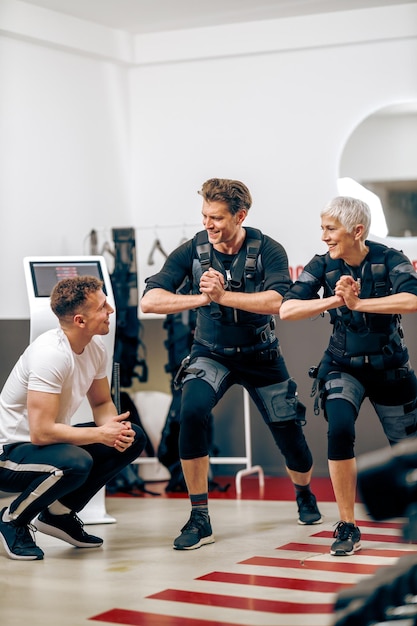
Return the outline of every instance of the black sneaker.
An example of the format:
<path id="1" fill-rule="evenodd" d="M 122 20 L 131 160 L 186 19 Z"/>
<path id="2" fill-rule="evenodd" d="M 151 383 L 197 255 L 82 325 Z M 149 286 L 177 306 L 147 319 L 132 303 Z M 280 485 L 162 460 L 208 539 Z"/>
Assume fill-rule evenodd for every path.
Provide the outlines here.
<path id="1" fill-rule="evenodd" d="M 44 533 L 55 537 L 67 542 L 76 547 L 83 548 L 91 548 L 100 547 L 103 543 L 102 539 L 93 535 L 86 533 L 83 528 L 84 525 L 74 511 L 68 514 L 58 515 L 51 514 L 47 508 L 38 515 L 33 524 L 38 530 Z"/>
<path id="2" fill-rule="evenodd" d="M 322 517 L 318 508 L 315 496 L 311 491 L 302 491 L 296 496 L 296 501 L 298 506 L 298 510 L 299 516 L 298 523 L 302 525 L 309 525 L 318 524 L 322 523 Z"/>
<path id="3" fill-rule="evenodd" d="M 330 549 L 330 554 L 336 556 L 348 556 L 352 555 L 357 551 L 361 549 L 361 545 L 360 541 L 361 537 L 361 533 L 358 527 L 351 523 L 340 521 L 337 525 L 333 536 L 337 539 L 332 545 Z"/>
<path id="4" fill-rule="evenodd" d="M 31 534 L 32 527 L 30 525 L 26 526 L 18 526 L 14 521 L 6 522 L 3 521 L 3 514 L 6 509 L 6 506 L 0 513 L 0 537 L 9 558 L 17 560 L 42 560 L 44 556 L 43 552 L 36 544 Z"/>
<path id="5" fill-rule="evenodd" d="M 210 522 L 210 518 L 205 514 L 199 511 L 192 511 L 190 518 L 183 528 L 181 530 L 181 535 L 174 540 L 173 548 L 179 550 L 189 550 L 196 549 L 204 545 L 212 543 L 215 541 Z"/>

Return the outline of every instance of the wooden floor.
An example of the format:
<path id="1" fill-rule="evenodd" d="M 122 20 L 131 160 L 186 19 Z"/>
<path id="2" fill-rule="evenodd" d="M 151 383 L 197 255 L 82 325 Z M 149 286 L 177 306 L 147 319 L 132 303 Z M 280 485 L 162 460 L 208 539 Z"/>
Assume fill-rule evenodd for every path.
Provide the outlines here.
<path id="1" fill-rule="evenodd" d="M 243 480 L 241 497 L 236 497 L 233 478 L 223 480 L 232 484 L 226 492 L 215 491 L 210 494 L 210 514 L 216 542 L 197 550 L 185 552 L 172 550 L 172 542 L 189 515 L 189 502 L 184 494 L 165 495 L 163 483 L 150 486 L 161 494 L 156 496 L 139 493 L 134 498 L 121 494 L 103 499 L 106 514 L 117 521 L 87 526 L 87 530 L 104 538 L 103 548 L 87 550 L 76 549 L 57 539 L 36 533 L 37 544 L 46 552 L 44 561 L 15 561 L 8 559 L 2 548 L 0 554 L 0 579 L 1 621 L 4 626 L 86 626 L 96 624 L 119 624 L 149 626 L 306 626 L 330 626 L 333 621 L 333 602 L 338 591 L 370 577 L 378 568 L 395 563 L 399 557 L 415 551 L 416 546 L 404 543 L 401 536 L 402 519 L 380 524 L 371 522 L 362 505 L 358 504 L 358 523 L 362 531 L 362 551 L 352 557 L 336 558 L 328 555 L 334 527 L 338 520 L 328 479 L 317 479 L 313 485 L 324 520 L 323 525 L 301 526 L 296 523 L 297 513 L 291 486 L 286 479 L 266 479 L 264 490 L 260 490 L 257 478 Z M 6 506 L 9 498 L 1 497 L 0 505 Z"/>

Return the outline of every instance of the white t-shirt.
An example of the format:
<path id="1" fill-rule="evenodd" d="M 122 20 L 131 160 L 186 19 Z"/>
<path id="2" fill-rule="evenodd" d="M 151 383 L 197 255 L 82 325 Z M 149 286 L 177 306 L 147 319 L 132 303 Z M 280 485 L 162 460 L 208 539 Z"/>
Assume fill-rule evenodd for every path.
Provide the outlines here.
<path id="1" fill-rule="evenodd" d="M 59 411 L 56 422 L 70 424 L 73 416 L 82 402 L 94 379 L 100 379 L 106 377 L 107 353 L 101 337 L 95 336 L 80 355 L 74 353 L 64 332 L 59 328 L 50 330 L 42 334 L 28 346 L 15 365 L 4 386 L 0 396 L 0 453 L 4 444 L 19 442 L 30 441 L 27 411 L 27 391 L 31 390 L 61 394 Z"/>

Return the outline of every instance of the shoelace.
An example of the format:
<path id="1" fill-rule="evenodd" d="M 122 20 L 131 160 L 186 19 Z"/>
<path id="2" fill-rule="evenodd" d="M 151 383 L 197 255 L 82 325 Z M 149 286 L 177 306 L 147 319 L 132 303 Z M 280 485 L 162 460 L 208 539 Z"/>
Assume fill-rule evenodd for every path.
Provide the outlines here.
<path id="1" fill-rule="evenodd" d="M 84 523 L 78 516 L 75 512 L 72 512 L 70 515 L 73 520 L 81 527 L 81 530 L 84 526 Z"/>
<path id="2" fill-rule="evenodd" d="M 300 504 L 311 512 L 315 512 L 316 510 L 316 505 L 314 499 L 313 494 L 312 495 L 311 493 L 300 496 Z"/>
<path id="3" fill-rule="evenodd" d="M 197 530 L 204 524 L 205 520 L 204 515 L 200 513 L 193 513 L 190 518 L 181 530 L 181 532 L 188 530 L 196 529 Z"/>
<path id="4" fill-rule="evenodd" d="M 75 531 L 75 527 L 80 533 L 82 537 L 83 536 L 87 535 L 87 534 L 84 529 L 84 523 L 78 516 L 75 512 L 72 512 L 68 514 L 68 515 L 70 523 L 74 529 Z"/>
<path id="5" fill-rule="evenodd" d="M 22 542 L 23 546 L 32 546 L 35 541 L 34 537 L 37 530 L 31 523 L 26 526 L 16 526 L 16 535 L 19 539 Z"/>
<path id="6" fill-rule="evenodd" d="M 346 540 L 352 536 L 355 529 L 355 527 L 353 524 L 345 522 L 339 522 L 337 525 L 333 535 L 336 539 L 336 537 L 343 541 Z"/>

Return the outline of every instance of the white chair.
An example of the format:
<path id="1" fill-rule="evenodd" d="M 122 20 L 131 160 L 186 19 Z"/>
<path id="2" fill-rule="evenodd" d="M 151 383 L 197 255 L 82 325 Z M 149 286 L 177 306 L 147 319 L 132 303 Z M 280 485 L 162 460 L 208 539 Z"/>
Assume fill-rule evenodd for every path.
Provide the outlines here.
<path id="1" fill-rule="evenodd" d="M 156 455 L 166 419 L 172 399 L 170 394 L 158 391 L 140 391 L 132 394 L 132 399 L 137 409 L 144 429 L 151 443 Z M 138 470 L 140 477 L 145 481 L 167 481 L 170 477 L 170 473 L 168 469 L 160 463 L 157 456 L 152 457 L 146 456 L 144 453 L 133 462 L 140 466 Z"/>

